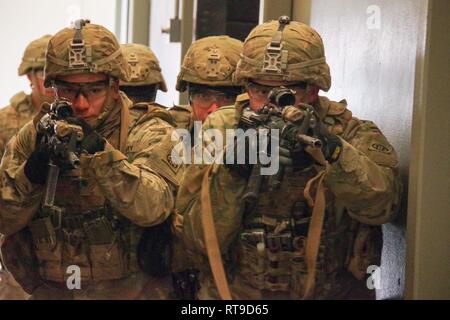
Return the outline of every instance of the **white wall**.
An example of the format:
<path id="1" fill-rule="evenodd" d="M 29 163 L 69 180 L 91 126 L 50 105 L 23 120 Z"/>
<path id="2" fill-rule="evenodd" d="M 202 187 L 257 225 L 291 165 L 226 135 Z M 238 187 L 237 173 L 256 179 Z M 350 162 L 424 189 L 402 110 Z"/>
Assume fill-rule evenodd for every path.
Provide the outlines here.
<path id="1" fill-rule="evenodd" d="M 169 39 L 170 37 L 168 33 L 162 33 L 161 29 L 170 27 L 170 19 L 175 17 L 175 0 L 167 0 L 163 1 L 151 1 L 150 43 L 150 47 L 159 60 L 163 75 L 167 84 L 168 92 L 164 93 L 160 91 L 158 92 L 156 102 L 168 107 L 178 103 L 179 95 L 175 88 L 177 76 L 180 68 L 181 50 L 181 43 L 170 43 Z"/>
<path id="2" fill-rule="evenodd" d="M 115 17 L 116 1 L 112 0 L 38 0 L 15 0 L 11 1 L 1 1 L 0 8 L 0 39 L 2 39 L 2 44 L 0 52 L 0 108 L 7 105 L 11 96 L 22 90 L 29 92 L 29 86 L 26 77 L 18 77 L 17 71 L 25 48 L 29 42 L 36 39 L 45 34 L 53 34 L 70 24 L 70 22 L 78 18 L 90 18 L 92 23 L 100 24 L 106 27 L 114 33 L 115 27 Z"/>
<path id="3" fill-rule="evenodd" d="M 425 20 L 421 14 L 421 0 L 294 0 L 294 18 L 309 19 L 309 23 L 322 35 L 327 59 L 331 69 L 332 79 L 332 88 L 326 95 L 334 100 L 347 99 L 349 108 L 357 118 L 373 120 L 380 128 L 397 150 L 400 160 L 400 169 L 405 188 L 400 220 L 383 226 L 384 242 L 381 272 L 382 289 L 376 292 L 379 299 L 403 297 L 405 278 L 405 226 L 408 167 L 410 154 L 412 113 L 414 100 L 414 86 L 417 52 L 417 40 Z M 300 11 L 305 8 L 310 9 L 310 15 Z"/>

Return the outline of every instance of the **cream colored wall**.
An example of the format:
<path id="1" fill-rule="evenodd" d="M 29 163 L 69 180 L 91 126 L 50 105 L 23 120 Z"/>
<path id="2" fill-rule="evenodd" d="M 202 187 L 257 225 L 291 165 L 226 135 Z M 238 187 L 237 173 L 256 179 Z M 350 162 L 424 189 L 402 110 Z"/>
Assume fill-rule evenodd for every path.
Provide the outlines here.
<path id="1" fill-rule="evenodd" d="M 169 40 L 171 36 L 167 33 L 162 33 L 161 29 L 166 28 L 170 26 L 170 19 L 174 17 L 175 13 L 175 0 L 157 1 L 151 1 L 150 37 L 150 47 L 158 58 L 168 89 L 168 93 L 158 92 L 156 101 L 161 104 L 169 107 L 178 103 L 179 95 L 175 88 L 177 75 L 180 67 L 181 47 L 181 43 L 171 43 Z"/>
<path id="2" fill-rule="evenodd" d="M 419 31 L 420 7 L 417 0 L 390 1 L 386 0 L 315 0 L 309 1 L 293 0 L 294 17 L 309 23 L 320 33 L 324 41 L 327 59 L 332 72 L 332 89 L 325 95 L 336 100 L 346 99 L 350 109 L 356 117 L 374 121 L 395 147 L 400 159 L 400 167 L 403 183 L 407 186 L 410 146 L 410 139 L 413 105 L 417 39 Z M 403 207 L 399 219 L 389 224 L 383 226 L 384 242 L 381 270 L 381 289 L 377 291 L 377 297 L 381 299 L 402 297 L 404 289 L 406 196 L 407 191 L 405 187 Z"/>
<path id="3" fill-rule="evenodd" d="M 401 173 L 405 187 L 403 204 L 400 219 L 384 226 L 384 241 L 382 269 L 382 289 L 377 292 L 377 298 L 425 298 L 450 299 L 450 196 L 449 173 L 450 145 L 448 137 L 449 125 L 450 42 L 448 36 L 450 32 L 450 2 L 446 0 L 401 0 L 397 1 L 381 0 L 293 0 L 293 19 L 311 24 L 322 35 L 333 78 L 332 88 L 327 95 L 335 99 L 346 98 L 355 116 L 375 121 L 393 144 L 399 153 Z M 407 282 L 405 291 L 405 264 Z M 406 259 L 406 240 L 408 254 Z M 406 229 L 406 215 L 408 220 Z"/>
<path id="4" fill-rule="evenodd" d="M 114 32 L 115 28 L 115 5 L 116 1 L 110 0 L 60 0 L 56 1 L 52 0 L 15 0 L 13 1 L 2 1 L 0 11 L 0 38 L 2 42 L 0 53 L 0 65 L 1 69 L 0 84 L 0 108 L 8 104 L 12 95 L 22 90 L 29 92 L 29 87 L 26 77 L 18 77 L 17 72 L 18 67 L 21 61 L 22 54 L 29 42 L 45 34 L 54 33 L 69 25 L 71 21 L 80 18 L 90 18 L 93 23 L 102 24 L 110 30 Z"/>
<path id="5" fill-rule="evenodd" d="M 427 9 L 428 22 L 424 28 L 426 35 L 421 38 L 418 48 L 415 103 L 414 104 L 410 175 L 410 189 L 408 206 L 407 269 L 406 297 L 417 299 L 450 299 L 450 174 L 449 170 L 450 148 L 449 132 L 450 126 L 450 66 L 449 62 L 450 52 L 450 43 L 449 39 L 450 29 L 450 2 L 446 0 L 430 0 Z"/>

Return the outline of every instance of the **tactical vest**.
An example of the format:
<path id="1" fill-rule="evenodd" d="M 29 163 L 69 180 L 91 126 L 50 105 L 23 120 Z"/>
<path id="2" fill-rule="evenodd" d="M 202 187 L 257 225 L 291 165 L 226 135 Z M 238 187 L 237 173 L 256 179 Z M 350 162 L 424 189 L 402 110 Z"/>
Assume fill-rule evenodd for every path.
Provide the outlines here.
<path id="1" fill-rule="evenodd" d="M 82 281 L 95 281 L 119 279 L 139 270 L 137 255 L 137 249 L 144 229 L 132 223 L 114 210 L 103 195 L 94 177 L 81 169 L 60 175 L 56 192 L 55 205 L 63 209 L 63 212 L 38 212 L 37 217 L 29 225 L 39 266 L 39 274 L 42 279 L 57 282 L 64 282 L 69 275 L 67 271 L 68 266 L 75 265 L 80 268 Z M 148 108 L 147 104 L 133 106 L 130 110 L 130 123 L 128 132 L 139 122 L 154 116 L 164 118 L 157 109 Z M 110 136 L 104 136 L 112 146 L 119 149 L 119 128 L 111 132 Z"/>

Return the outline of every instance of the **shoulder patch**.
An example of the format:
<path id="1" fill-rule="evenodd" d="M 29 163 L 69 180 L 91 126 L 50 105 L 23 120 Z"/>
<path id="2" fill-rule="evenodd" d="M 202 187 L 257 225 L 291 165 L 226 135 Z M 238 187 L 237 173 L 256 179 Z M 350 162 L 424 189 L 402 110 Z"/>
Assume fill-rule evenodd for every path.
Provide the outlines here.
<path id="1" fill-rule="evenodd" d="M 167 154 L 167 161 L 172 168 L 173 168 L 176 173 L 180 167 L 183 164 L 175 162 L 172 157 L 171 154 Z"/>
<path id="2" fill-rule="evenodd" d="M 388 154 L 392 153 L 393 149 L 392 146 L 384 144 L 378 143 L 379 142 L 375 142 L 371 144 L 368 149 L 372 151 L 376 151 L 381 152 L 387 154 Z"/>
<path id="3" fill-rule="evenodd" d="M 360 125 L 351 140 L 351 144 L 364 153 L 372 160 L 378 164 L 383 166 L 394 167 L 398 165 L 398 158 L 395 150 L 393 147 L 375 124 L 370 121 L 361 121 Z"/>

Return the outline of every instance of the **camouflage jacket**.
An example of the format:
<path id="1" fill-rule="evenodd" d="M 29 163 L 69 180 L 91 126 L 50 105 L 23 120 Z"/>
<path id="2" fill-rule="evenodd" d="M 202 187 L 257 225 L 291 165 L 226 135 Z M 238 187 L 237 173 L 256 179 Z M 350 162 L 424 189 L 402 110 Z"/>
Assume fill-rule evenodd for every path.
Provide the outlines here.
<path id="1" fill-rule="evenodd" d="M 32 104 L 31 96 L 24 93 L 25 92 L 20 92 L 12 97 L 10 100 L 10 105 L 0 110 L 0 158 L 1 158 L 6 147 L 6 145 L 13 135 L 17 133 L 28 121 L 30 121 L 36 112 L 37 111 Z"/>
<path id="2" fill-rule="evenodd" d="M 379 230 L 369 227 L 382 224 L 391 220 L 398 206 L 401 188 L 397 170 L 398 162 L 396 152 L 373 122 L 360 120 L 352 116 L 351 112 L 347 109 L 345 101 L 333 102 L 321 96 L 315 107 L 321 121 L 326 124 L 330 131 L 341 138 L 343 148 L 338 160 L 332 163 L 324 180 L 328 190 L 326 215 L 319 256 L 322 261 L 318 265 L 327 276 L 317 280 L 318 286 L 327 287 L 322 293 L 320 287 L 315 298 L 326 297 L 336 288 L 329 288 L 332 280 L 327 270 L 339 273 L 348 269 L 359 279 L 363 278 L 368 264 L 377 263 L 381 253 Z M 241 266 L 246 259 L 238 243 L 243 237 L 243 216 L 245 212 L 241 198 L 248 182 L 224 165 L 213 164 L 212 175 L 210 179 L 210 192 L 217 236 L 221 251 L 225 255 L 226 268 L 236 276 L 231 285 L 233 296 L 240 298 L 261 298 L 261 295 L 248 293 L 254 290 L 245 279 L 247 274 L 256 273 L 254 266 L 249 268 L 248 264 L 256 265 L 257 257 L 245 266 Z M 196 253 L 191 255 L 191 263 L 199 265 L 208 274 L 205 245 L 203 235 L 200 195 L 202 178 L 209 165 L 198 166 L 192 165 L 186 169 L 176 200 L 176 211 L 179 215 L 178 236 L 189 250 Z M 258 209 L 279 216 L 287 213 L 300 198 L 307 181 L 304 176 L 318 171 L 314 167 L 311 170 L 287 177 L 283 181 L 280 190 L 281 194 L 260 192 Z M 211 114 L 203 124 L 203 130 L 214 128 L 223 132 L 237 127 L 241 112 L 248 104 L 248 96 L 244 94 L 238 97 L 235 106 L 223 107 Z M 361 241 L 377 241 L 378 243 L 368 243 L 367 252 L 361 252 Z M 379 238 L 374 240 L 372 230 Z M 316 277 L 321 277 L 320 271 Z"/>

